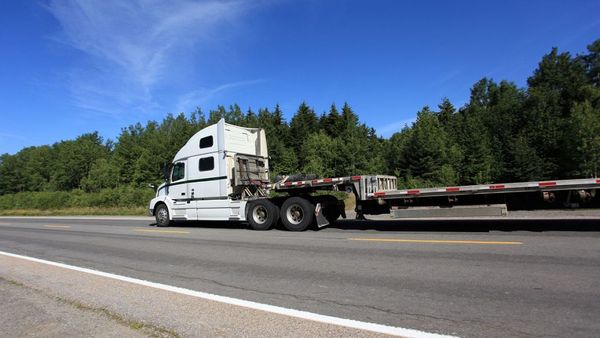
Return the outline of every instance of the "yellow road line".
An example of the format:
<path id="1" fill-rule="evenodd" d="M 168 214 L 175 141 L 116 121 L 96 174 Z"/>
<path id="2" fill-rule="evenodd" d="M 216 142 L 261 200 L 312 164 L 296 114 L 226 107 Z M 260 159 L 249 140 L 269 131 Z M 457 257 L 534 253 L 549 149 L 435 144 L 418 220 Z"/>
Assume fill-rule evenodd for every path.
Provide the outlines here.
<path id="1" fill-rule="evenodd" d="M 69 228 L 72 226 L 68 225 L 64 225 L 50 224 L 46 224 L 48 225 L 44 225 L 44 227 L 53 228 Z"/>
<path id="2" fill-rule="evenodd" d="M 437 240 L 415 239 L 400 239 L 378 238 L 348 238 L 348 240 L 357 241 L 383 242 L 413 243 L 418 243 L 441 244 L 471 244 L 494 245 L 519 245 L 523 244 L 522 242 L 510 241 L 486 241 L 464 240 Z"/>
<path id="3" fill-rule="evenodd" d="M 167 230 L 149 229 L 134 229 L 133 231 L 143 232 L 162 233 L 184 234 L 188 234 L 190 233 L 186 231 L 172 230 Z"/>

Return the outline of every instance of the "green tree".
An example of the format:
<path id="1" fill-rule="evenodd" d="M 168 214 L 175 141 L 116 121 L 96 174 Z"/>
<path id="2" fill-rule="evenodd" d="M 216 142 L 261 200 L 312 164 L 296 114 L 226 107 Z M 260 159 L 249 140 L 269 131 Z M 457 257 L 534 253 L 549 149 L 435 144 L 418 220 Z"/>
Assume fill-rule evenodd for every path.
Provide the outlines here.
<path id="1" fill-rule="evenodd" d="M 483 116 L 477 113 L 476 108 L 471 108 L 461 112 L 460 117 L 461 129 L 460 142 L 460 154 L 459 158 L 463 161 L 452 161 L 454 165 L 460 167 L 460 181 L 464 184 L 477 184 L 490 183 L 492 180 L 492 175 L 495 164 L 492 154 L 489 135 L 482 120 Z"/>
<path id="2" fill-rule="evenodd" d="M 588 51 L 587 55 L 580 56 L 578 59 L 582 61 L 587 71 L 587 75 L 595 87 L 600 87 L 600 39 L 597 39 L 591 44 L 587 46 Z"/>
<path id="3" fill-rule="evenodd" d="M 401 131 L 393 134 L 389 140 L 385 141 L 385 147 L 384 145 L 387 171 L 388 174 L 392 174 L 398 177 L 405 177 L 409 174 L 405 165 L 408 163 L 407 155 L 408 149 L 408 143 L 411 138 L 412 129 L 406 125 Z"/>
<path id="4" fill-rule="evenodd" d="M 543 160 L 541 176 L 545 178 L 554 178 L 565 177 L 576 170 L 576 165 L 571 159 L 576 146 L 568 132 L 568 127 L 573 105 L 584 100 L 586 95 L 585 89 L 590 83 L 585 67 L 579 60 L 572 58 L 569 53 L 559 53 L 554 47 L 551 52 L 543 57 L 537 68 L 528 80 L 528 96 L 525 109 L 527 116 L 525 129 L 527 130 L 528 143 L 534 146 L 536 152 Z"/>
<path id="5" fill-rule="evenodd" d="M 453 185 L 457 183 L 458 177 L 456 170 L 451 164 L 451 160 L 453 148 L 450 144 L 450 140 L 447 134 L 440 124 L 436 116 L 428 107 L 424 107 L 417 115 L 416 121 L 413 125 L 412 131 L 406 146 L 406 153 L 404 167 L 407 168 L 407 178 L 418 177 L 422 179 L 424 184 L 431 185 Z"/>
<path id="6" fill-rule="evenodd" d="M 537 180 L 545 178 L 544 173 L 543 158 L 539 156 L 534 147 L 529 144 L 528 137 L 523 134 L 513 137 L 509 145 L 509 164 L 507 168 L 508 174 L 516 181 L 526 181 Z"/>
<path id="7" fill-rule="evenodd" d="M 11 155 L 7 154 L 3 154 L 0 158 L 0 194 L 14 193 L 16 192 L 25 191 L 25 179 L 22 174 L 20 170 L 21 165 L 18 156 Z"/>
<path id="8" fill-rule="evenodd" d="M 593 108 L 590 102 L 586 101 L 582 103 L 576 104 L 573 108 L 573 114 L 572 125 L 573 135 L 578 142 L 576 158 L 578 165 L 578 176 L 591 177 L 597 177 L 600 169 L 600 107 Z"/>
<path id="9" fill-rule="evenodd" d="M 340 115 L 341 123 L 341 127 L 338 131 L 338 133 L 346 131 L 350 129 L 352 129 L 359 125 L 359 119 L 357 114 L 355 113 L 347 102 L 345 102 L 343 107 L 342 108 L 341 117 Z"/>
<path id="10" fill-rule="evenodd" d="M 244 125 L 248 127 L 254 128 L 258 128 L 260 127 L 257 116 L 251 108 L 249 108 L 246 113 L 245 117 L 244 118 Z"/>
<path id="11" fill-rule="evenodd" d="M 444 98 L 438 107 L 440 111 L 436 114 L 441 125 L 445 128 L 447 132 L 452 132 L 452 126 L 455 114 L 456 114 L 456 110 L 454 106 L 448 98 Z"/>
<path id="12" fill-rule="evenodd" d="M 314 111 L 304 101 L 299 107 L 296 113 L 291 119 L 289 132 L 290 138 L 290 147 L 298 154 L 300 154 L 300 160 L 303 161 L 304 157 L 301 153 L 303 144 L 309 135 L 318 131 L 318 119 Z"/>
<path id="13" fill-rule="evenodd" d="M 336 137 L 340 135 L 343 131 L 344 127 L 342 124 L 341 116 L 337 109 L 336 105 L 333 102 L 328 113 L 321 116 L 319 123 L 320 129 L 325 131 L 326 134 L 331 137 Z"/>
<path id="14" fill-rule="evenodd" d="M 305 158 L 303 168 L 303 173 L 315 174 L 321 177 L 332 177 L 336 175 L 336 162 L 337 158 L 336 153 L 336 141 L 328 136 L 324 131 L 319 131 L 321 132 L 310 134 L 303 146 L 303 153 L 305 154 Z"/>
<path id="15" fill-rule="evenodd" d="M 225 118 L 227 120 L 228 115 L 226 110 L 224 106 L 220 105 L 218 105 L 216 110 L 211 110 L 209 113 L 208 122 L 207 120 L 208 125 L 211 125 L 217 123 L 221 118 Z"/>
<path id="16" fill-rule="evenodd" d="M 80 188 L 82 179 L 87 176 L 92 165 L 98 158 L 106 158 L 109 154 L 109 150 L 103 143 L 102 139 L 96 131 L 95 133 L 84 134 L 71 141 L 63 141 L 54 145 L 52 151 L 54 159 L 50 165 L 52 169 L 49 185 L 54 190 L 68 190 Z"/>
<path id="17" fill-rule="evenodd" d="M 99 158 L 94 162 L 89 171 L 87 176 L 82 179 L 81 186 L 87 192 L 96 192 L 106 188 L 115 188 L 120 185 L 120 168 L 117 164 L 106 158 Z"/>
<path id="18" fill-rule="evenodd" d="M 271 173 L 275 176 L 278 174 L 289 174 L 297 171 L 297 156 L 288 144 L 289 142 L 289 128 L 284 119 L 279 105 L 276 105 L 275 110 L 271 113 L 268 108 L 259 109 L 257 119 L 257 127 L 264 128 L 267 137 L 268 149 L 271 160 L 269 163 Z"/>

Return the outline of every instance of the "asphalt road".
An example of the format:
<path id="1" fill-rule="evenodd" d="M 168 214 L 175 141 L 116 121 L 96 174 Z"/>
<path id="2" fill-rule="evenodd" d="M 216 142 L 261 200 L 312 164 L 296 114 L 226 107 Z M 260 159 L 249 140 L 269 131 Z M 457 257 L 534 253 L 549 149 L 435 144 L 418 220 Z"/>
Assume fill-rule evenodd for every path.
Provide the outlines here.
<path id="1" fill-rule="evenodd" d="M 434 332 L 472 337 L 542 336 L 599 336 L 600 329 L 600 219 L 593 217 L 533 220 L 526 217 L 512 220 L 402 221 L 340 221 L 336 226 L 319 231 L 296 233 L 282 231 L 254 232 L 240 226 L 222 223 L 180 225 L 168 228 L 156 228 L 146 219 L 130 220 L 46 218 L 0 218 L 0 250 L 211 293 L 345 318 Z"/>

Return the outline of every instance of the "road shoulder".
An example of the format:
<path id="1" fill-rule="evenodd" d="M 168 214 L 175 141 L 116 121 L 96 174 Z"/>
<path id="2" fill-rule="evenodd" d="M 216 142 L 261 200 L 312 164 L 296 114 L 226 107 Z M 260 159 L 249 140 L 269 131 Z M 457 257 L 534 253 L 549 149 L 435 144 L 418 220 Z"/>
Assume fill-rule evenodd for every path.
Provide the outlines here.
<path id="1" fill-rule="evenodd" d="M 0 293 L 2 297 L 0 304 L 0 324 L 2 328 L 2 335 L 9 337 L 33 337 L 42 335 L 47 337 L 86 336 L 123 337 L 143 337 L 150 336 L 171 337 L 176 336 L 169 331 L 138 322 L 123 319 L 118 315 L 107 310 L 88 306 L 75 301 L 64 299 L 30 287 L 18 282 L 0 277 Z"/>
<path id="2" fill-rule="evenodd" d="M 0 255 L 0 276 L 3 288 L 7 289 L 9 293 L 2 293 L 3 303 L 17 303 L 22 310 L 14 313 L 15 318 L 6 315 L 7 311 L 2 311 L 1 322 L 12 321 L 16 330 L 30 327 L 30 331 L 24 333 L 15 331 L 15 336 L 46 335 L 43 327 L 34 324 L 47 319 L 56 322 L 67 322 L 62 330 L 66 330 L 73 326 L 71 318 L 80 317 L 81 321 L 77 324 L 77 328 L 86 332 L 96 332 L 103 336 L 125 336 L 115 330 L 133 330 L 128 323 L 137 323 L 155 331 L 151 333 L 137 330 L 136 334 L 195 336 L 214 336 L 317 337 L 368 337 L 383 336 L 381 334 L 270 313 L 193 297 L 116 280 L 15 258 Z M 112 323 L 105 332 L 96 317 Z M 40 307 L 42 297 L 55 300 L 48 303 L 46 308 Z M 53 312 L 64 313 L 64 317 L 48 317 Z M 58 330 L 56 336 L 65 332 Z"/>

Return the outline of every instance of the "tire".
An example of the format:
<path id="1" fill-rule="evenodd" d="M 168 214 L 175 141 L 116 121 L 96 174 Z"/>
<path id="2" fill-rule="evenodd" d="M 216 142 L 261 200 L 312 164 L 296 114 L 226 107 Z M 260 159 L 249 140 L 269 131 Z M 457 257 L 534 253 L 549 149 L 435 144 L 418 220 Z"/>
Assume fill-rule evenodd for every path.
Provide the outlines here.
<path id="1" fill-rule="evenodd" d="M 280 215 L 282 223 L 287 230 L 292 231 L 303 231 L 313 224 L 314 218 L 315 205 L 303 198 L 299 197 L 291 197 L 285 200 L 281 208 Z"/>
<path id="2" fill-rule="evenodd" d="M 329 195 L 321 196 L 321 200 L 318 202 L 322 203 L 323 209 L 323 215 L 331 225 L 341 216 L 341 214 L 338 203 L 340 203 L 336 197 Z"/>
<path id="3" fill-rule="evenodd" d="M 170 220 L 169 213 L 168 209 L 166 205 L 161 203 L 156 208 L 155 213 L 155 217 L 157 226 L 161 227 L 165 227 L 169 226 L 171 222 Z"/>
<path id="4" fill-rule="evenodd" d="M 268 230 L 274 226 L 278 222 L 279 218 L 279 208 L 270 201 L 266 199 L 259 199 L 248 203 L 247 212 L 247 219 L 252 229 L 262 231 Z"/>
<path id="5" fill-rule="evenodd" d="M 330 223 L 328 224 L 333 224 L 338 220 L 341 215 L 341 213 L 337 207 L 338 206 L 331 208 L 329 208 L 324 210 L 324 215 L 327 220 Z"/>

